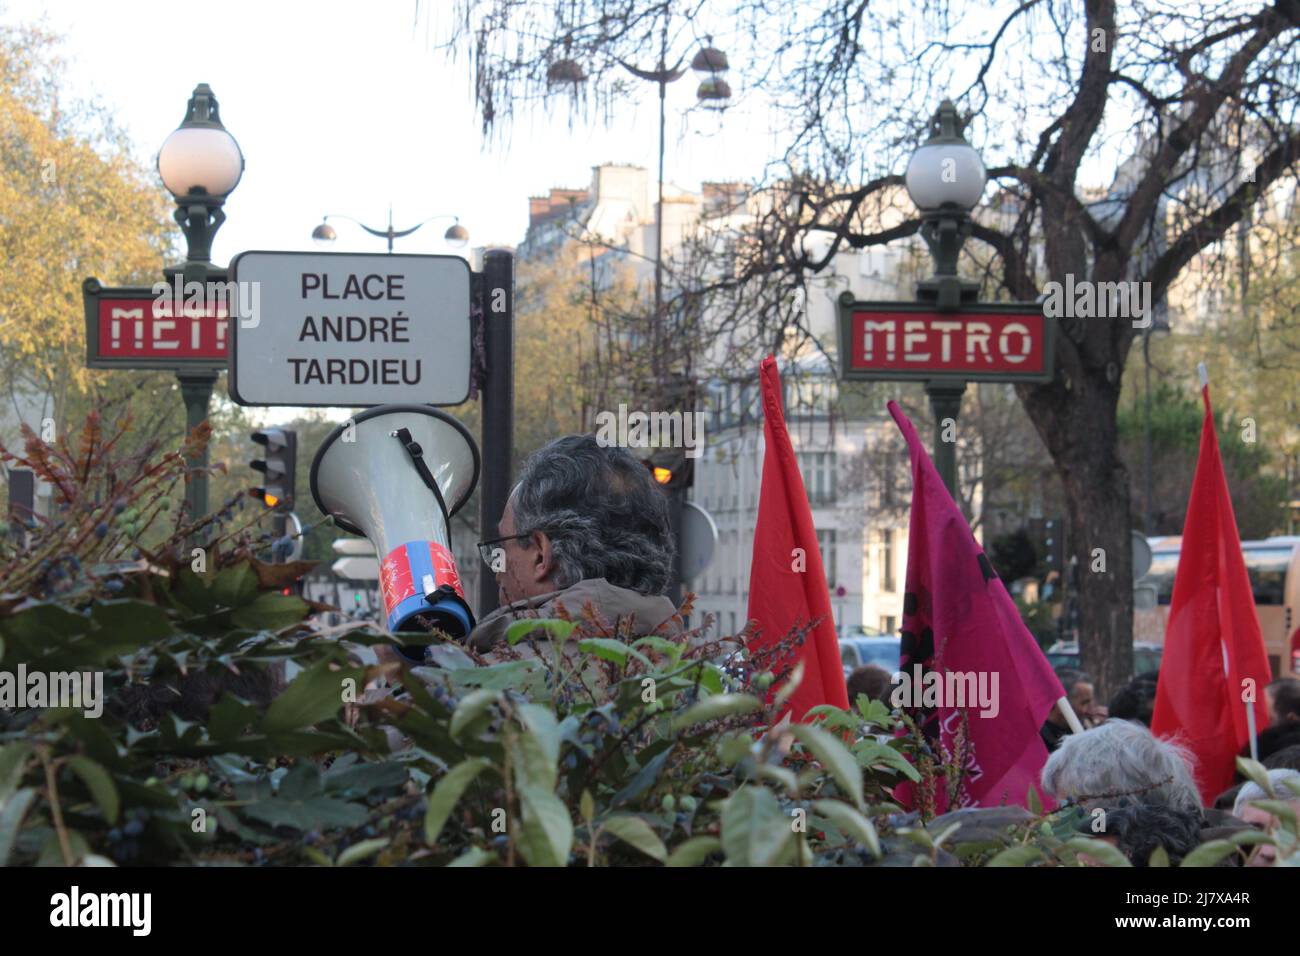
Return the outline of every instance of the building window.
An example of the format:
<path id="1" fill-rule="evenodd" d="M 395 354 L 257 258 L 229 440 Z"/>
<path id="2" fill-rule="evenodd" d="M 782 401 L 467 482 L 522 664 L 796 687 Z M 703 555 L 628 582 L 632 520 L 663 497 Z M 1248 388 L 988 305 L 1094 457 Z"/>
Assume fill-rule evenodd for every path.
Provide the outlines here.
<path id="1" fill-rule="evenodd" d="M 895 590 L 894 559 L 894 532 L 891 528 L 882 533 L 883 542 L 882 547 L 882 589 L 891 592 Z"/>
<path id="2" fill-rule="evenodd" d="M 883 456 L 882 471 L 879 499 L 880 506 L 885 508 L 892 507 L 895 502 L 895 491 L 894 487 L 897 476 L 897 466 L 900 455 L 895 451 L 890 451 Z"/>
<path id="3" fill-rule="evenodd" d="M 797 459 L 800 466 L 809 500 L 811 505 L 825 505 L 834 503 L 836 499 L 836 452 L 805 452 L 798 454 Z"/>
<path id="4" fill-rule="evenodd" d="M 734 594 L 737 592 L 737 580 L 736 567 L 739 560 L 738 547 L 738 539 L 739 535 L 738 531 L 732 531 L 729 535 L 729 542 L 728 553 L 731 558 L 730 564 L 732 571 L 730 579 L 729 593 Z"/>
<path id="5" fill-rule="evenodd" d="M 832 529 L 818 529 L 816 533 L 818 547 L 820 551 L 827 584 L 832 589 L 836 587 L 837 578 L 836 531 Z"/>
<path id="6" fill-rule="evenodd" d="M 880 619 L 880 629 L 883 634 L 890 635 L 895 634 L 895 628 L 896 618 L 893 616 L 882 616 Z"/>

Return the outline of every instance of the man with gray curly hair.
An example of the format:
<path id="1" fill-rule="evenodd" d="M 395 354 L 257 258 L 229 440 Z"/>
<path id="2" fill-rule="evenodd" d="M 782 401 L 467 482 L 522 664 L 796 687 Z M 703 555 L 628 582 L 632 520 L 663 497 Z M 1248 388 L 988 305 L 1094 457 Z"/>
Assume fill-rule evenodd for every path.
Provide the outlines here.
<path id="1" fill-rule="evenodd" d="M 635 634 L 651 634 L 675 616 L 676 608 L 665 595 L 675 557 L 667 499 L 645 466 L 624 448 L 601 445 L 592 435 L 572 435 L 555 439 L 528 458 L 505 507 L 496 535 L 478 545 L 483 559 L 496 575 L 502 606 L 483 618 L 470 636 L 469 644 L 480 653 L 504 644 L 508 625 L 521 618 L 553 616 L 557 605 L 576 618 L 588 602 L 608 622 L 631 619 Z"/>
<path id="2" fill-rule="evenodd" d="M 1044 789 L 1062 800 L 1067 799 L 1086 808 L 1134 805 L 1161 805 L 1200 815 L 1202 807 L 1192 772 L 1191 757 L 1185 749 L 1171 742 L 1158 739 L 1145 727 L 1135 722 L 1113 719 L 1080 734 L 1067 735 L 1044 766 L 1041 779 Z"/>

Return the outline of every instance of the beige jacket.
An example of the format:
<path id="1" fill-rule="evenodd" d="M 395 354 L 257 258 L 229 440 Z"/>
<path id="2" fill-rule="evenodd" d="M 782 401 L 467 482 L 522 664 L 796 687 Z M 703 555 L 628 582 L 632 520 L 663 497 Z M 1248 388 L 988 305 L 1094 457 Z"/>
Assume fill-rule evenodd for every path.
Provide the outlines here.
<path id="1" fill-rule="evenodd" d="M 631 636 L 639 637 L 657 633 L 670 638 L 681 631 L 679 622 L 671 620 L 677 611 L 670 599 L 662 595 L 647 595 L 611 584 L 603 578 L 582 580 L 568 588 L 536 596 L 498 608 L 482 619 L 471 633 L 468 643 L 475 651 L 486 655 L 506 646 L 506 631 L 516 621 L 531 618 L 546 619 L 560 617 L 560 609 L 571 620 L 583 620 L 588 603 L 602 622 L 608 622 L 611 637 L 629 625 Z M 668 621 L 663 633 L 656 630 Z"/>

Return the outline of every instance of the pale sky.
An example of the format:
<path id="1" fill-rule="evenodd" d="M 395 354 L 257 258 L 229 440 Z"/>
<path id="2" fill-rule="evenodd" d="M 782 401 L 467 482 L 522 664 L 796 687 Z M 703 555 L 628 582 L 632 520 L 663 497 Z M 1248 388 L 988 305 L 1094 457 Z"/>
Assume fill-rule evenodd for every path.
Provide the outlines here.
<path id="1" fill-rule="evenodd" d="M 247 249 L 313 249 L 310 232 L 324 214 L 344 214 L 383 229 L 390 200 L 398 230 L 440 213 L 458 214 L 471 233 L 471 245 L 518 243 L 527 225 L 527 197 L 555 186 L 586 186 L 593 164 L 623 162 L 655 167 L 657 142 L 657 97 L 652 83 L 614 128 L 569 127 L 566 109 L 516 122 L 509 146 L 485 145 L 474 108 L 467 62 L 450 63 L 434 47 L 427 13 L 416 26 L 414 0 L 372 0 L 368 2 L 194 2 L 190 0 L 65 0 L 0 0 L 0 21 L 40 21 L 64 36 L 68 93 L 104 104 L 129 134 L 141 159 L 152 166 L 161 142 L 180 123 L 193 86 L 207 81 L 218 99 L 223 122 L 239 143 L 246 160 L 245 176 L 225 206 L 228 218 L 217 237 L 212 256 L 220 264 Z M 667 179 L 696 190 L 701 180 L 749 179 L 759 175 L 773 139 L 743 106 L 720 117 L 698 110 L 682 118 L 695 99 L 695 77 L 690 74 L 669 88 Z M 399 253 L 446 253 L 441 237 L 449 222 L 433 223 L 394 246 Z M 348 222 L 339 222 L 336 251 L 384 251 L 385 244 Z"/>
<path id="2" fill-rule="evenodd" d="M 640 164 L 653 171 L 657 160 L 657 90 L 651 83 L 612 127 L 570 123 L 567 106 L 517 117 L 507 144 L 485 142 L 474 105 L 468 65 L 434 49 L 436 35 L 426 0 L 417 26 L 414 0 L 230 2 L 183 0 L 0 0 L 0 23 L 41 23 L 63 37 L 66 95 L 104 105 L 130 137 L 139 159 L 153 169 L 158 148 L 182 120 L 193 86 L 206 81 L 217 97 L 222 121 L 239 143 L 247 168 L 225 206 L 227 220 L 214 240 L 213 261 L 223 265 L 243 250 L 316 250 L 309 233 L 325 214 L 351 216 L 379 229 L 386 228 L 389 202 L 399 231 L 434 215 L 456 214 L 470 232 L 470 246 L 516 245 L 528 224 L 528 197 L 556 186 L 587 186 L 593 165 L 609 162 Z M 722 115 L 692 108 L 698 80 L 690 73 L 668 88 L 666 179 L 693 190 L 704 180 L 755 179 L 775 147 L 768 115 L 742 102 Z M 448 220 L 434 222 L 395 244 L 394 252 L 445 254 Z M 339 237 L 330 252 L 384 252 L 386 243 L 347 221 L 332 220 Z M 259 422 L 285 423 L 302 409 L 248 409 Z"/>

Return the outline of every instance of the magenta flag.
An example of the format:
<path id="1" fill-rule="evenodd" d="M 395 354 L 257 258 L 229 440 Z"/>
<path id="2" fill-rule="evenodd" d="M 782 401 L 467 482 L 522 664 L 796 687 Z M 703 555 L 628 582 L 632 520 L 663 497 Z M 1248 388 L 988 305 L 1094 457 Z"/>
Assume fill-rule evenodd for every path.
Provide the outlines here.
<path id="1" fill-rule="evenodd" d="M 1049 754 L 1038 732 L 1056 700 L 1064 695 L 1061 685 L 927 454 L 910 420 L 892 400 L 887 404 L 909 447 L 913 480 L 900 663 L 902 682 L 895 684 L 894 701 L 920 725 L 935 756 L 956 754 L 963 735 L 964 773 L 950 807 L 948 782 L 939 780 L 932 797 L 935 814 L 964 807 L 1027 806 L 1031 786 L 1037 791 L 1041 770 Z M 904 805 L 914 808 L 922 796 L 909 784 L 895 792 Z"/>

